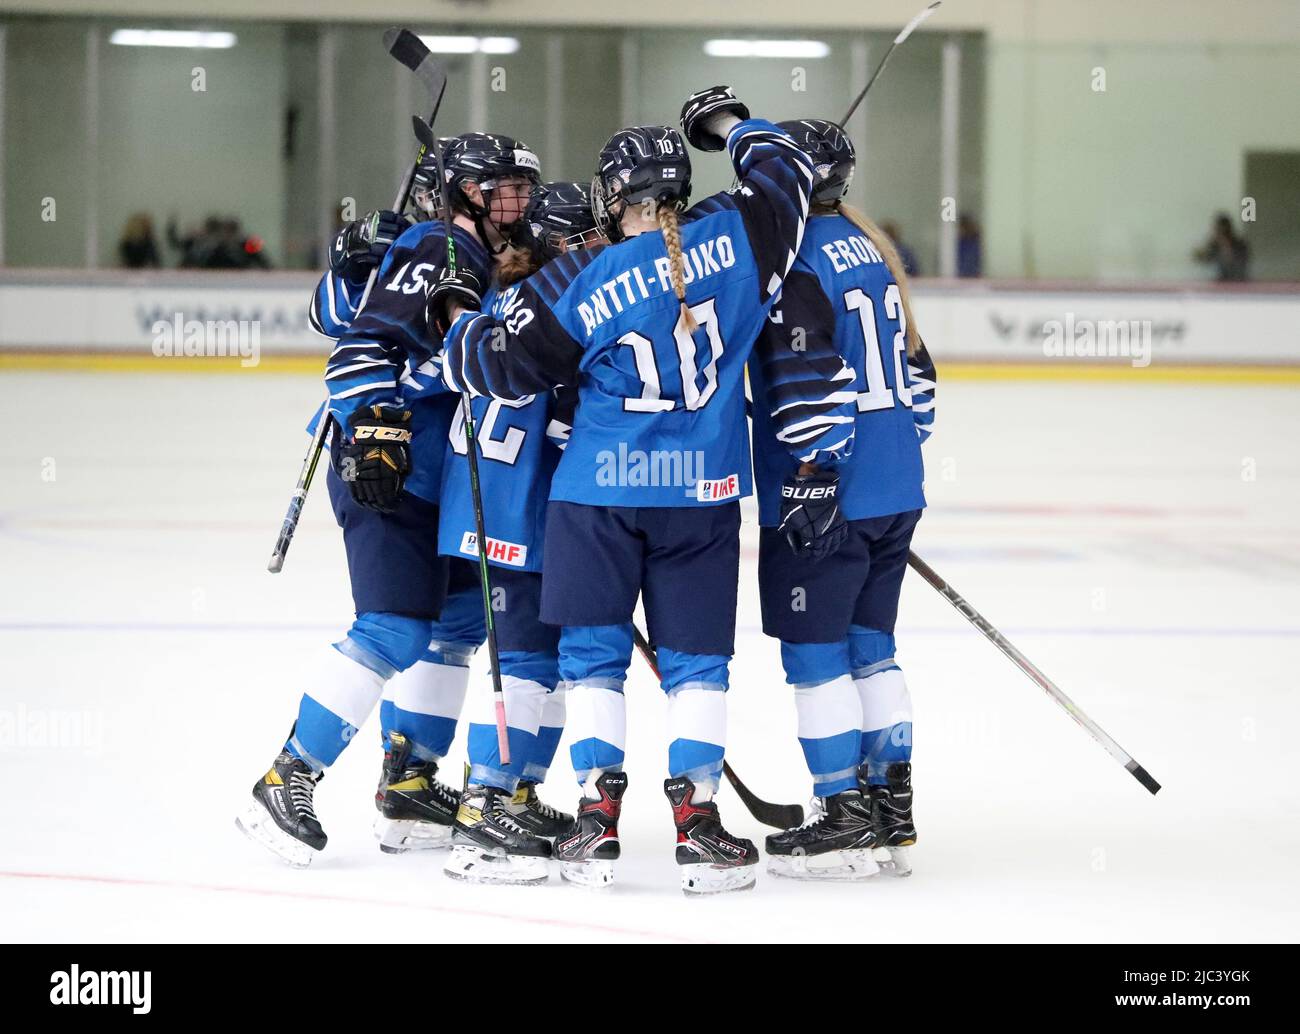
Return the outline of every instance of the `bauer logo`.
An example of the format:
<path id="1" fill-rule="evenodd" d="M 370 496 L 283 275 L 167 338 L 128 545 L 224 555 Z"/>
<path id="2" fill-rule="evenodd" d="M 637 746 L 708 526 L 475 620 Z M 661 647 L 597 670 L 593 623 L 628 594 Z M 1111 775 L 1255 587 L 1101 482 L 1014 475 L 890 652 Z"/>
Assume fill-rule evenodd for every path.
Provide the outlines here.
<path id="1" fill-rule="evenodd" d="M 133 1014 L 146 1015 L 151 1011 L 151 971 L 81 971 L 80 967 L 74 964 L 67 970 L 55 971 L 51 976 L 50 1002 L 54 1005 L 69 1005 L 130 1007 Z"/>
<path id="2" fill-rule="evenodd" d="M 171 320 L 156 320 L 150 328 L 153 338 L 150 348 L 156 357 L 240 358 L 242 367 L 254 367 L 260 364 L 260 320 L 186 320 L 183 313 L 176 312 Z"/>

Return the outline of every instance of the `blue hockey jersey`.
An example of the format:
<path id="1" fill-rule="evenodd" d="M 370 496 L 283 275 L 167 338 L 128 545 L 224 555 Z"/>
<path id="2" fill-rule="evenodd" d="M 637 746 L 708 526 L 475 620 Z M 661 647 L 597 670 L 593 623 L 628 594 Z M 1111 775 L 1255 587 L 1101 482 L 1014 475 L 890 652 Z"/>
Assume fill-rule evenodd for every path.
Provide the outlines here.
<path id="1" fill-rule="evenodd" d="M 479 395 L 472 402 L 489 561 L 495 565 L 536 572 L 541 570 L 546 505 L 551 481 L 569 434 L 576 391 L 559 389 L 508 401 Z M 440 502 L 439 551 L 445 555 L 473 558 L 478 557 L 477 534 L 472 500 L 463 409 L 457 405 L 446 447 Z M 518 300 L 519 283 L 499 291 L 494 288 L 483 297 L 484 311 L 497 319 L 508 318 Z"/>
<path id="2" fill-rule="evenodd" d="M 522 284 L 516 306 L 504 319 L 464 313 L 447 334 L 444 374 L 449 384 L 465 384 L 474 392 L 514 401 L 561 384 L 578 385 L 579 398 L 572 436 L 552 482 L 551 499 L 600 506 L 677 507 L 721 504 L 749 494 L 752 482 L 744 404 L 744 366 L 768 310 L 800 247 L 811 188 L 811 163 L 787 135 L 768 122 L 749 119 L 732 128 L 726 141 L 740 182 L 733 190 L 707 198 L 687 213 L 681 231 L 687 301 L 700 329 L 689 333 L 672 287 L 663 234 L 653 230 L 621 243 L 560 256 Z"/>
<path id="3" fill-rule="evenodd" d="M 906 321 L 899 289 L 877 249 L 855 225 L 840 214 L 810 218 L 799 255 L 756 349 L 750 371 L 754 402 L 754 461 L 762 526 L 779 525 L 782 482 L 804 461 L 835 468 L 841 476 L 840 501 L 845 518 L 853 520 L 886 515 L 925 507 L 920 443 L 929 435 L 934 415 L 935 370 L 923 345 L 909 359 L 906 348 Z"/>
<path id="4" fill-rule="evenodd" d="M 350 283 L 327 271 L 313 296 L 308 318 L 315 330 L 339 340 L 327 363 L 325 382 L 330 393 L 329 409 L 337 425 L 347 431 L 347 417 L 358 407 L 379 404 L 404 406 L 412 410 L 411 470 L 403 484 L 406 491 L 430 502 L 439 501 L 447 438 L 459 398 L 439 385 L 430 391 L 430 381 L 441 382 L 440 367 L 434 360 L 437 349 L 427 328 L 425 309 L 428 288 L 446 266 L 446 232 L 443 222 L 419 222 L 402 233 L 385 254 L 374 286 L 363 308 L 360 303 L 365 284 Z M 471 269 L 486 283 L 491 276 L 492 260 L 478 238 L 458 225 L 452 228 L 458 266 Z"/>

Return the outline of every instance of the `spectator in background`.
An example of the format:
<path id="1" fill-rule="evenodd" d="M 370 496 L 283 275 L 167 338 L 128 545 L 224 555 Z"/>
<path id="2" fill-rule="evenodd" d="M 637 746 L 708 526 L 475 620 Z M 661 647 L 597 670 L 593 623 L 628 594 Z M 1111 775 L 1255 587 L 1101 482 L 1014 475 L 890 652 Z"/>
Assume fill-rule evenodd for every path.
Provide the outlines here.
<path id="1" fill-rule="evenodd" d="M 919 276 L 919 265 L 915 253 L 902 238 L 901 230 L 896 222 L 886 221 L 881 224 L 881 229 L 893 242 L 901 260 L 905 273 L 909 276 Z"/>
<path id="2" fill-rule="evenodd" d="M 144 268 L 156 268 L 161 265 L 151 218 L 147 213 L 142 212 L 131 215 L 125 224 L 119 244 L 119 255 L 122 266 L 133 269 Z"/>
<path id="3" fill-rule="evenodd" d="M 1216 215 L 1210 237 L 1202 247 L 1193 253 L 1197 261 L 1214 264 L 1216 273 L 1215 280 L 1223 282 L 1238 282 L 1248 280 L 1249 248 L 1244 239 L 1236 234 L 1228 214 L 1221 212 Z"/>
<path id="4" fill-rule="evenodd" d="M 979 224 L 967 213 L 960 213 L 958 219 L 957 262 L 957 276 L 964 278 L 977 278 L 982 276 L 982 234 Z"/>
<path id="5" fill-rule="evenodd" d="M 264 243 L 259 236 L 245 236 L 238 217 L 210 215 L 204 221 L 202 228 L 182 236 L 178 233 L 174 217 L 168 224 L 168 239 L 170 244 L 181 251 L 180 265 L 184 268 L 229 269 L 270 268 L 270 262 L 264 251 Z"/>

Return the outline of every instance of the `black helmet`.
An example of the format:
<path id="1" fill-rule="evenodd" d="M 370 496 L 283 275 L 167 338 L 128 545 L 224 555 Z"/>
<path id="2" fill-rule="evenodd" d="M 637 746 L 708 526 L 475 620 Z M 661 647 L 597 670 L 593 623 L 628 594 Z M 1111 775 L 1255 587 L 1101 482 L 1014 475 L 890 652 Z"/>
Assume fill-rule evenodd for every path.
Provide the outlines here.
<path id="1" fill-rule="evenodd" d="M 847 192 L 855 170 L 856 157 L 852 142 L 843 129 L 835 123 L 820 118 L 779 122 L 777 126 L 791 136 L 795 142 L 810 158 L 814 166 L 814 184 L 811 197 L 811 204 L 831 205 L 842 199 Z"/>
<path id="2" fill-rule="evenodd" d="M 529 251 L 539 265 L 566 251 L 587 247 L 604 239 L 596 227 L 588 187 L 577 183 L 558 181 L 539 185 L 533 189 L 527 208 L 512 233 L 511 242 L 513 246 Z"/>
<path id="3" fill-rule="evenodd" d="M 426 152 L 419 162 L 413 177 L 411 196 L 417 208 L 429 219 L 442 218 L 443 193 L 438 179 L 437 166 L 434 155 Z M 456 138 L 452 136 L 437 137 L 435 144 L 440 155 L 445 157 L 449 146 Z"/>
<path id="4" fill-rule="evenodd" d="M 499 177 L 520 176 L 535 184 L 540 181 L 540 163 L 536 155 L 526 144 L 504 135 L 479 133 L 466 133 L 451 139 L 444 153 L 443 162 L 452 204 L 463 208 L 476 218 L 487 216 L 487 207 L 470 201 L 463 189 L 464 183 L 473 182 L 486 194 L 490 194 Z"/>
<path id="5" fill-rule="evenodd" d="M 682 137 L 675 129 L 663 126 L 642 126 L 623 129 L 614 134 L 599 153 L 596 173 L 591 187 L 592 209 L 596 225 L 611 241 L 620 241 L 623 236 L 619 223 L 626 206 L 651 199 L 658 204 L 671 204 L 680 209 L 685 207 L 690 195 L 691 164 Z"/>

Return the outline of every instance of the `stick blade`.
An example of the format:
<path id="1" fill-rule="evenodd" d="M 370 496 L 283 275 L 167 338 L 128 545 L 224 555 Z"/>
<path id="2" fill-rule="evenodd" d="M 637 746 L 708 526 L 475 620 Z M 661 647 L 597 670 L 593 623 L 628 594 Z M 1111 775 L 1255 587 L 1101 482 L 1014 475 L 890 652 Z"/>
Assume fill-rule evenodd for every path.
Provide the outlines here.
<path id="1" fill-rule="evenodd" d="M 895 38 L 894 43 L 898 44 L 903 42 L 919 25 L 933 14 L 941 5 L 942 0 L 935 0 L 930 5 L 916 15 L 899 33 Z"/>
<path id="2" fill-rule="evenodd" d="M 440 99 L 446 84 L 446 71 L 417 34 L 407 29 L 389 28 L 383 36 L 385 46 L 391 55 L 414 73 L 426 86 L 431 96 Z"/>
<path id="3" fill-rule="evenodd" d="M 1139 764 L 1135 761 L 1131 761 L 1125 767 L 1152 795 L 1156 795 L 1162 786 Z"/>
<path id="4" fill-rule="evenodd" d="M 435 147 L 436 141 L 432 128 L 422 117 L 415 115 L 411 117 L 414 133 L 418 141 L 426 150 Z"/>

